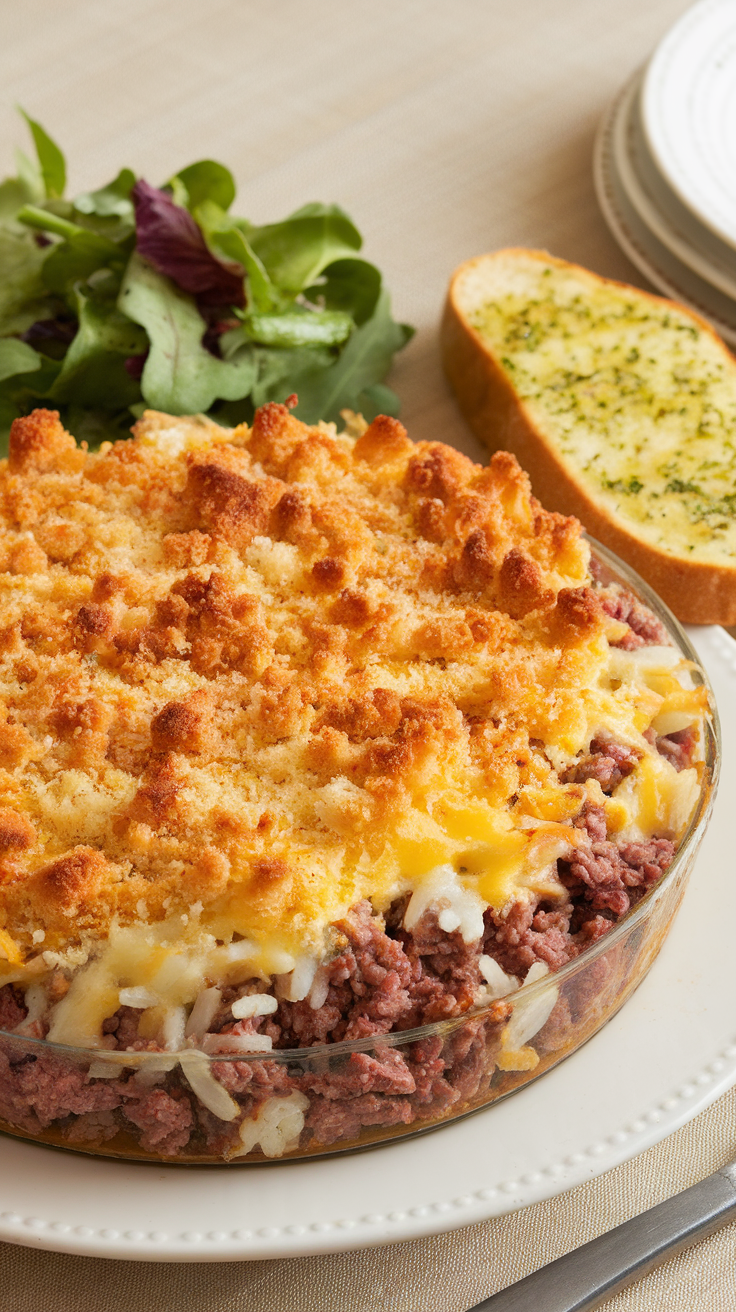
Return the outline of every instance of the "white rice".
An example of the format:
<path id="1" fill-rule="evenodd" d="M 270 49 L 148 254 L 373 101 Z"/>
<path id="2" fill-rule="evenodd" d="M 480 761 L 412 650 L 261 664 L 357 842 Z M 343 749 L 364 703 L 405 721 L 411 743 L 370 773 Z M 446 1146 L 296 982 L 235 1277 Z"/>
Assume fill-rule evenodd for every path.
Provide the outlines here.
<path id="1" fill-rule="evenodd" d="M 486 905 L 476 893 L 464 887 L 450 863 L 434 867 L 414 889 L 404 916 L 404 927 L 410 931 L 417 925 L 427 910 L 436 910 L 439 926 L 447 934 L 459 929 L 465 943 L 476 942 L 481 936 L 484 928 L 483 915 Z"/>
<path id="2" fill-rule="evenodd" d="M 272 1097 L 263 1103 L 256 1117 L 244 1120 L 240 1128 L 240 1145 L 233 1156 L 245 1155 L 258 1145 L 268 1158 L 279 1157 L 297 1147 L 299 1138 L 305 1122 L 304 1114 L 309 1105 L 309 1099 L 299 1091 L 284 1097 Z"/>
<path id="3" fill-rule="evenodd" d="M 327 999 L 329 991 L 329 979 L 327 969 L 323 966 L 317 970 L 308 996 L 310 1007 L 314 1010 L 318 1010 L 323 1006 Z"/>
<path id="4" fill-rule="evenodd" d="M 272 1051 L 272 1040 L 270 1036 L 256 1033 L 248 1034 L 226 1034 L 206 1034 L 203 1038 L 200 1045 L 203 1051 L 210 1054 L 229 1053 L 237 1053 L 268 1052 Z"/>
<path id="5" fill-rule="evenodd" d="M 190 1086 L 201 1103 L 219 1119 L 225 1121 L 232 1121 L 240 1112 L 239 1105 L 213 1076 L 208 1058 L 200 1051 L 192 1049 L 179 1054 L 182 1071 Z"/>
<path id="6" fill-rule="evenodd" d="M 548 988 L 539 991 L 538 995 L 531 999 L 521 996 L 513 1005 L 513 1013 L 504 1033 L 504 1047 L 511 1051 L 517 1051 L 540 1031 L 550 1016 L 559 995 L 559 988 L 551 983 Z M 531 984 L 549 974 L 549 969 L 546 963 L 537 961 L 531 966 L 524 980 L 524 984 Z"/>
<path id="7" fill-rule="evenodd" d="M 185 1027 L 185 1037 L 199 1037 L 207 1032 L 219 1008 L 222 996 L 219 988 L 210 987 L 200 991 L 195 1001 Z"/>
<path id="8" fill-rule="evenodd" d="M 278 1007 L 278 1000 L 273 995 L 253 993 L 245 995 L 233 1002 L 231 1009 L 233 1016 L 237 1019 L 247 1019 L 275 1013 Z"/>
<path id="9" fill-rule="evenodd" d="M 520 985 L 520 981 L 517 977 L 506 974 L 496 960 L 488 955 L 482 954 L 479 958 L 478 962 L 480 973 L 486 981 L 486 987 L 483 991 L 483 1000 L 492 1001 L 518 989 Z"/>
<path id="10" fill-rule="evenodd" d="M 276 994 L 278 998 L 293 1002 L 302 1001 L 309 994 L 317 969 L 318 963 L 315 957 L 308 955 L 304 955 L 296 959 L 296 964 L 291 972 L 276 976 Z"/>
<path id="11" fill-rule="evenodd" d="M 145 1009 L 159 1004 L 161 1000 L 159 996 L 153 993 L 143 986 L 138 986 L 120 989 L 119 994 L 119 1002 L 121 1006 L 127 1006 L 136 1009 Z"/>
<path id="12" fill-rule="evenodd" d="M 162 1026 L 162 1036 L 165 1049 L 170 1052 L 175 1052 L 182 1048 L 185 1040 L 186 1011 L 183 1006 L 174 1006 L 167 1009 Z"/>

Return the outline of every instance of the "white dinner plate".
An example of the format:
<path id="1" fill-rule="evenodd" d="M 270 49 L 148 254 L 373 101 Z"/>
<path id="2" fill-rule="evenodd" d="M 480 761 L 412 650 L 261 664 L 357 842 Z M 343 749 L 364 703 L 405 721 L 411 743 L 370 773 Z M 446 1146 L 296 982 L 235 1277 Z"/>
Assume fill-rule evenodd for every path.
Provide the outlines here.
<path id="1" fill-rule="evenodd" d="M 642 99 L 642 120 L 652 152 L 660 169 L 680 197 L 698 218 L 727 242 L 736 248 L 736 3 L 732 0 L 703 0 L 683 15 L 657 48 L 645 74 Z"/>
<path id="2" fill-rule="evenodd" d="M 619 180 L 629 200 L 643 222 L 660 242 L 685 265 L 725 295 L 736 300 L 736 250 L 722 241 L 699 221 L 679 200 L 660 173 L 650 152 L 641 123 L 639 106 L 643 72 L 639 72 L 629 83 L 617 103 L 611 126 L 613 157 Z"/>
<path id="3" fill-rule="evenodd" d="M 651 232 L 630 201 L 619 177 L 613 150 L 614 128 L 621 98 L 627 94 L 625 88 L 602 120 L 596 140 L 594 155 L 594 178 L 597 197 L 605 219 L 615 239 L 632 262 L 664 294 L 694 310 L 708 320 L 727 342 L 736 346 L 736 302 L 706 281 L 685 265 Z"/>
<path id="4" fill-rule="evenodd" d="M 719 628 L 689 630 L 714 687 L 721 714 L 724 745 L 720 793 L 679 916 L 650 974 L 619 1014 L 581 1050 L 528 1087 L 495 1106 L 436 1132 L 362 1153 L 320 1160 L 258 1166 L 170 1167 L 95 1159 L 0 1136 L 0 1238 L 30 1246 L 114 1258 L 206 1261 L 295 1256 L 406 1240 L 478 1222 L 551 1196 L 600 1174 L 664 1138 L 736 1082 L 736 958 L 731 937 L 736 910 L 732 816 L 736 782 L 736 644 Z"/>

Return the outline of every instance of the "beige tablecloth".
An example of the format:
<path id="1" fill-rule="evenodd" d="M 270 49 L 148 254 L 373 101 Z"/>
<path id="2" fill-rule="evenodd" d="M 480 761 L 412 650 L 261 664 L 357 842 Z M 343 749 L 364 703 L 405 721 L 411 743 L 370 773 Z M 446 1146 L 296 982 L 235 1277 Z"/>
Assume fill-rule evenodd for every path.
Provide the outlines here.
<path id="1" fill-rule="evenodd" d="M 447 391 L 438 362 L 436 325 L 451 268 L 467 257 L 504 244 L 540 246 L 614 276 L 641 282 L 607 232 L 594 200 L 590 162 L 595 125 L 610 98 L 686 6 L 682 0 L 349 0 L 31 0 L 13 5 L 0 6 L 0 168 L 10 170 L 12 145 L 26 143 L 12 106 L 17 101 L 51 130 L 68 152 L 72 190 L 104 183 L 125 163 L 157 183 L 184 164 L 207 155 L 230 163 L 240 184 L 238 210 L 257 221 L 275 220 L 309 199 L 336 200 L 352 214 L 366 237 L 365 255 L 383 267 L 398 315 L 420 330 L 394 370 L 393 382 L 404 402 L 403 416 L 413 437 L 444 439 L 481 458 Z M 520 1275 L 707 1174 L 729 1159 L 736 1145 L 736 1092 L 658 1147 L 595 1181 L 519 1214 L 440 1237 L 376 1250 L 279 1262 L 159 1266 L 68 1257 L 1 1245 L 1 1312 L 352 1312 L 458 1312 Z M 605 1305 L 610 1312 L 732 1312 L 736 1306 L 735 1231 L 732 1226 Z"/>

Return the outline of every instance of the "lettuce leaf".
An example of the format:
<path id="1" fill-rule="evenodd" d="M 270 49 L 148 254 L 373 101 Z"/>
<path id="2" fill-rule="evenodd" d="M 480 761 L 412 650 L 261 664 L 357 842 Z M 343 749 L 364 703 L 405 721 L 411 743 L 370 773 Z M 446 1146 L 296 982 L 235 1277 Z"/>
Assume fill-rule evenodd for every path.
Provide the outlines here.
<path id="1" fill-rule="evenodd" d="M 349 218 L 339 207 L 313 204 L 304 207 L 281 223 L 250 229 L 246 235 L 253 250 L 261 261 L 275 285 L 283 292 L 294 294 L 301 292 L 317 278 L 327 266 L 344 257 L 351 256 L 362 247 L 362 239 Z"/>
<path id="2" fill-rule="evenodd" d="M 73 202 L 75 210 L 82 215 L 134 220 L 134 209 L 131 193 L 136 181 L 134 173 L 129 168 L 123 168 L 112 182 L 97 190 L 78 195 Z"/>
<path id="3" fill-rule="evenodd" d="M 139 385 L 126 369 L 126 359 L 148 351 L 148 339 L 146 333 L 126 315 L 120 312 L 114 302 L 78 290 L 76 299 L 79 328 L 63 360 L 62 367 L 49 393 L 50 399 L 55 402 L 73 402 L 95 408 L 120 409 L 135 403 L 140 395 Z"/>
<path id="4" fill-rule="evenodd" d="M 247 339 L 269 346 L 278 347 L 298 347 L 312 344 L 334 346 L 346 341 L 354 327 L 354 321 L 350 315 L 340 311 L 309 311 L 298 307 L 291 311 L 268 314 L 255 311 L 243 317 L 243 333 Z"/>
<path id="5" fill-rule="evenodd" d="M 16 338 L 11 337 L 0 340 L 0 382 L 19 374 L 33 372 L 38 369 L 41 362 L 41 356 L 31 346 Z"/>
<path id="6" fill-rule="evenodd" d="M 298 414 L 307 420 L 337 419 L 342 408 L 362 409 L 369 418 L 381 408 L 396 412 L 398 401 L 381 380 L 412 331 L 394 322 L 379 270 L 359 256 L 363 238 L 340 206 L 309 203 L 279 222 L 259 226 L 231 213 L 236 182 L 225 165 L 205 158 L 179 170 L 163 187 L 155 187 L 126 167 L 105 185 L 66 199 L 66 163 L 60 149 L 41 125 L 24 113 L 35 147 L 35 160 L 17 151 L 17 176 L 0 183 L 0 439 L 14 417 L 40 404 L 57 405 L 66 424 L 91 443 L 123 435 L 146 405 L 179 414 L 206 412 L 229 424 L 252 418 L 255 406 L 299 392 Z"/>
<path id="7" fill-rule="evenodd" d="M 205 413 L 218 398 L 234 401 L 250 393 L 256 377 L 256 364 L 251 347 L 243 347 L 229 360 L 218 359 L 202 345 L 205 326 L 194 299 L 148 264 L 137 252 L 131 256 L 117 303 L 121 313 L 145 328 L 150 344 L 150 349 L 143 371 L 140 385 L 144 400 L 153 408 L 175 414 Z"/>
<path id="8" fill-rule="evenodd" d="M 259 311 L 266 312 L 277 308 L 283 300 L 261 261 L 252 248 L 239 221 L 226 213 L 219 205 L 210 199 L 201 203 L 194 212 L 194 217 L 205 236 L 211 249 L 224 261 L 229 259 L 235 261 L 245 270 L 246 276 L 247 303 Z"/>
<path id="9" fill-rule="evenodd" d="M 44 316 L 46 289 L 41 275 L 47 251 L 37 246 L 30 233 L 21 231 L 17 232 L 7 225 L 0 224 L 0 336 L 22 333 L 37 319 Z"/>
<path id="10" fill-rule="evenodd" d="M 212 160 L 202 160 L 184 168 L 175 175 L 186 191 L 188 207 L 193 213 L 200 204 L 210 201 L 226 212 L 235 198 L 236 192 L 235 182 L 231 173 L 224 165 Z"/>
<path id="11" fill-rule="evenodd" d="M 306 423 L 316 423 L 319 419 L 337 421 L 344 407 L 360 411 L 369 419 L 379 412 L 375 407 L 374 396 L 368 389 L 385 376 L 395 352 L 402 348 L 414 333 L 408 326 L 395 323 L 391 317 L 389 293 L 384 289 L 381 293 L 374 315 L 354 332 L 339 357 L 324 371 L 312 372 L 292 378 L 293 388 L 300 398 L 295 413 Z M 389 402 L 389 389 L 384 388 L 381 395 Z M 282 394 L 273 398 L 283 401 L 288 394 L 281 389 Z M 393 398 L 391 413 L 398 412 L 397 402 Z"/>
<path id="12" fill-rule="evenodd" d="M 37 154 L 41 175 L 44 183 L 46 196 L 50 198 L 63 196 L 66 183 L 66 165 L 64 156 L 60 149 L 38 122 L 30 118 L 24 110 L 20 109 L 21 114 L 30 128 Z"/>

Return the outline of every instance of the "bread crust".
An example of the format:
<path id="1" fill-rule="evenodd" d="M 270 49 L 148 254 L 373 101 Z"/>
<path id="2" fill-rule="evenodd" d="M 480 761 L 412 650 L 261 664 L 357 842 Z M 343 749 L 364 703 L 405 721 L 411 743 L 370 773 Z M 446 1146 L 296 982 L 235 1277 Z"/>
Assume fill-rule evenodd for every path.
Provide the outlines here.
<path id="1" fill-rule="evenodd" d="M 467 274 L 490 259 L 519 255 L 535 258 L 628 291 L 627 284 L 598 278 L 587 270 L 541 251 L 511 248 L 464 262 L 452 275 L 441 324 L 441 347 L 444 369 L 466 421 L 492 452 L 501 449 L 512 451 L 531 478 L 534 493 L 546 506 L 579 518 L 589 532 L 623 558 L 646 579 L 683 623 L 736 625 L 736 566 L 689 560 L 646 543 L 611 517 L 566 466 L 535 423 L 481 335 L 468 323 L 462 309 L 460 289 Z M 663 307 L 674 303 L 635 288 L 636 295 Z M 699 328 L 721 343 L 711 327 L 696 314 L 689 315 Z"/>

